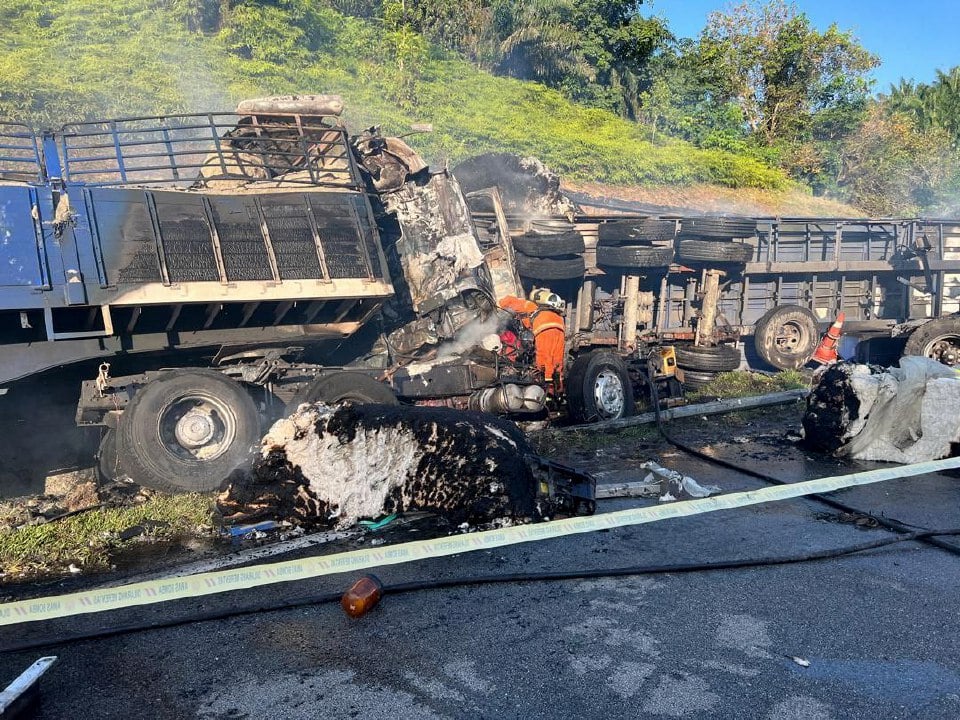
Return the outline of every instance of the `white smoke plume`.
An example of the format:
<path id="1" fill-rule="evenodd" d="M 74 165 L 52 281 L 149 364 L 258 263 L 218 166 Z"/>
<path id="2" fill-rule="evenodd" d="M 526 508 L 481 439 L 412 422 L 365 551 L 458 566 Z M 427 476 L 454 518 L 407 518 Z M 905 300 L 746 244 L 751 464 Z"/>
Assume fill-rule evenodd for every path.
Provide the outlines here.
<path id="1" fill-rule="evenodd" d="M 469 323 L 459 330 L 453 338 L 441 344 L 437 353 L 438 358 L 444 358 L 461 355 L 478 346 L 486 336 L 500 332 L 501 318 L 496 312 L 485 318 L 479 318 Z"/>

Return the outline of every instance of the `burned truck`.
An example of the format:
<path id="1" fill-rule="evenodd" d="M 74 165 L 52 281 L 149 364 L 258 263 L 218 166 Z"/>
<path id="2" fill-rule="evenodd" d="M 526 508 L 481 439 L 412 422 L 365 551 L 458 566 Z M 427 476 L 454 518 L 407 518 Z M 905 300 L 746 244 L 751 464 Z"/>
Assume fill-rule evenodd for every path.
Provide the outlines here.
<path id="1" fill-rule="evenodd" d="M 341 118 L 342 104 L 336 96 L 298 96 L 244 101 L 234 112 L 123 119 L 70 124 L 39 136 L 26 126 L 0 125 L 0 224 L 4 233 L 0 274 L 0 388 L 31 374 L 77 361 L 102 358 L 97 376 L 83 383 L 75 419 L 80 426 L 101 428 L 97 462 L 101 477 L 126 477 L 163 490 L 211 490 L 239 464 L 260 437 L 262 424 L 307 401 L 410 403 L 487 411 L 508 416 L 542 416 L 565 396 L 560 374 L 549 384 L 535 359 L 535 340 L 518 316 L 500 308 L 506 298 L 524 298 L 509 230 L 495 188 L 471 194 L 493 208 L 495 220 L 479 234 L 463 192 L 447 169 L 432 169 L 399 137 L 385 137 L 376 127 L 351 136 Z M 200 348 L 219 348 L 208 367 L 175 366 L 131 375 L 116 372 L 132 353 Z M 631 401 L 631 379 L 619 365 L 600 374 L 589 392 Z M 505 349 L 504 336 L 517 341 Z"/>
<path id="2" fill-rule="evenodd" d="M 954 367 L 960 360 L 960 221 L 943 219 L 763 218 L 707 214 L 568 193 L 565 207 L 538 201 L 559 194 L 560 182 L 532 158 L 496 153 L 469 159 L 453 170 L 469 198 L 473 189 L 495 182 L 500 185 L 521 279 L 528 284 L 549 283 L 569 301 L 567 320 L 571 351 L 608 346 L 623 358 L 672 345 L 687 388 L 709 382 L 717 373 L 748 365 L 782 370 L 799 368 L 810 361 L 822 334 L 842 313 L 844 353 L 872 362 L 892 363 L 901 355 L 922 355 Z M 494 217 L 490 208 L 474 207 L 476 221 L 480 226 Z"/>

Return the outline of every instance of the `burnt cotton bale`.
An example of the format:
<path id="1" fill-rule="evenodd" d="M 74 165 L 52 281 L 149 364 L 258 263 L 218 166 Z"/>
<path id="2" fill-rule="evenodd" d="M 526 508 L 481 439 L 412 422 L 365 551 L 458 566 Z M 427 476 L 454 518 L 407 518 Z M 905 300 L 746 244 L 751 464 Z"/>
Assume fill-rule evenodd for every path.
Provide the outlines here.
<path id="1" fill-rule="evenodd" d="M 275 423 L 265 436 L 251 468 L 237 470 L 224 482 L 217 506 L 228 521 L 273 517 L 308 525 L 350 527 L 363 518 L 376 518 L 397 511 L 435 511 L 452 523 L 478 523 L 506 517 L 539 519 L 536 498 L 537 483 L 528 460 L 535 455 L 524 434 L 512 423 L 488 414 L 441 408 L 366 404 L 331 407 L 320 403 L 302 406 L 293 414 Z"/>

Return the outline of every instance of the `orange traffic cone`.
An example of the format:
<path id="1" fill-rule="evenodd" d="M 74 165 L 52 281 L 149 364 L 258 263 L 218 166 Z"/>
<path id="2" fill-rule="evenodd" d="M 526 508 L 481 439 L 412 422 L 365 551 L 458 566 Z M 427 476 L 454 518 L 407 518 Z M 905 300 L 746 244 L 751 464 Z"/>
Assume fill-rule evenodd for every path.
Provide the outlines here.
<path id="1" fill-rule="evenodd" d="M 837 351 L 838 344 L 842 333 L 842 327 L 845 320 L 845 313 L 840 311 L 835 321 L 827 332 L 822 338 L 811 359 L 813 361 L 825 365 L 829 365 L 837 362 L 839 358 Z"/>

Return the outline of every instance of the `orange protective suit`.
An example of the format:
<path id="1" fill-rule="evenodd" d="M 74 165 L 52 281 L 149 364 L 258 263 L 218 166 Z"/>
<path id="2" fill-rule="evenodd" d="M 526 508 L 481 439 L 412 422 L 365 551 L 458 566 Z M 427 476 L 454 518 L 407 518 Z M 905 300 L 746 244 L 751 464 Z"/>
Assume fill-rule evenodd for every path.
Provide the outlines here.
<path id="1" fill-rule="evenodd" d="M 531 301 L 513 296 L 507 296 L 499 301 L 499 306 L 514 313 L 524 327 L 533 332 L 536 355 L 536 365 L 543 373 L 546 381 L 552 381 L 559 386 L 561 382 L 564 363 L 565 337 L 565 328 L 563 316 L 551 308 L 542 307 Z"/>

